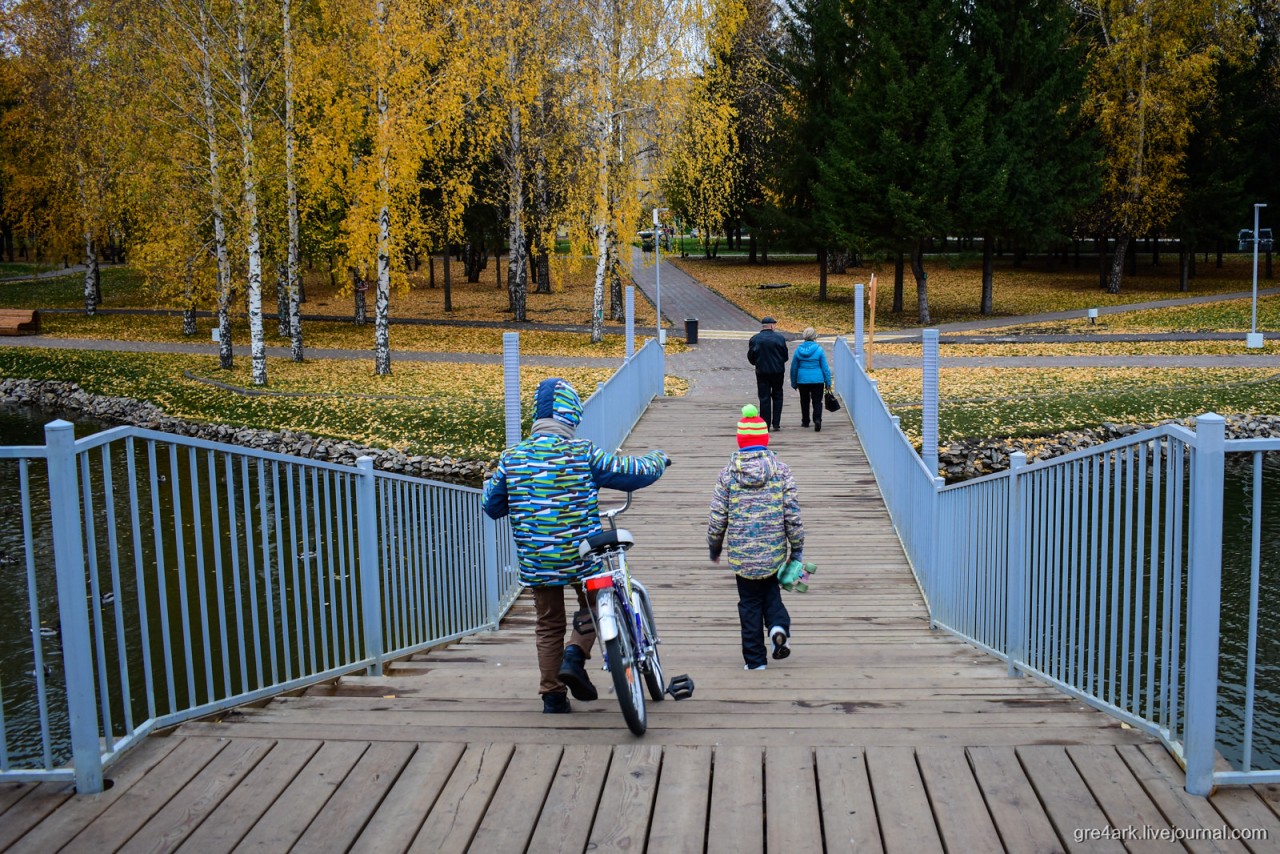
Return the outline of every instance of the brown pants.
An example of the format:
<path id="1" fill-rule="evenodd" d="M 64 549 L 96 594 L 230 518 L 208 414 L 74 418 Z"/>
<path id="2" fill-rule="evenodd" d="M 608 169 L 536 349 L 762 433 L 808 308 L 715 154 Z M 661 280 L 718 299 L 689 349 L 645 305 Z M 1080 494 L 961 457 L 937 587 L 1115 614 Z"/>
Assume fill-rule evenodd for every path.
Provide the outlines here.
<path id="1" fill-rule="evenodd" d="M 565 604 L 565 587 L 533 587 L 533 595 L 536 617 L 535 633 L 540 675 L 539 693 L 566 693 L 566 686 L 557 678 L 566 646 L 565 635 L 568 626 Z M 568 644 L 579 646 L 588 659 L 595 639 L 594 624 L 585 593 L 581 585 L 572 585 L 577 597 L 578 610 L 574 615 L 574 621 Z"/>

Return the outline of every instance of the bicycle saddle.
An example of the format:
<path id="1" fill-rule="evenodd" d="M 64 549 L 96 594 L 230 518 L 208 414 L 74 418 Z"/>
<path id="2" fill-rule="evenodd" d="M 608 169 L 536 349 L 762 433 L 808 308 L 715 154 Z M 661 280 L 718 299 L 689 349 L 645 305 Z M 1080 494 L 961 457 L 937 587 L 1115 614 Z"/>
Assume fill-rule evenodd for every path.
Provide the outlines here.
<path id="1" fill-rule="evenodd" d="M 634 544 L 634 540 L 630 532 L 624 529 L 606 530 L 590 536 L 579 543 L 579 551 L 580 557 L 585 557 L 591 554 L 596 554 L 616 548 L 628 549 Z"/>

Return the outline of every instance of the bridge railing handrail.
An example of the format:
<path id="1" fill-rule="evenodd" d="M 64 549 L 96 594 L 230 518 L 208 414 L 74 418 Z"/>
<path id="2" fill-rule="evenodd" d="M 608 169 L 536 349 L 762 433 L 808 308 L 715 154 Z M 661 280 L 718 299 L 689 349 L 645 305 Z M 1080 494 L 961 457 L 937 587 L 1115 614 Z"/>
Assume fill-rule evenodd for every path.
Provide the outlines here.
<path id="1" fill-rule="evenodd" d="M 101 791 L 104 768 L 151 731 L 361 670 L 380 674 L 383 662 L 495 627 L 520 591 L 510 523 L 483 514 L 481 489 L 375 470 L 369 456 L 351 466 L 123 425 L 75 440 L 72 424 L 55 422 L 46 427 L 46 446 L 0 447 L 0 460 L 16 463 L 23 522 L 23 555 L 37 713 L 27 722 L 38 745 L 30 756 L 11 755 L 4 699 L 17 693 L 0 684 L 0 780 L 73 780 L 81 792 Z M 619 446 L 653 397 L 663 395 L 663 349 L 652 340 L 585 400 L 580 433 L 610 451 Z M 57 578 L 57 628 L 40 611 L 38 590 L 44 577 Z M 66 714 L 70 751 L 55 744 L 53 716 Z M 32 507 L 47 507 L 49 518 L 37 518 Z"/>
<path id="2" fill-rule="evenodd" d="M 1188 790 L 1204 795 L 1215 785 L 1278 782 L 1280 769 L 1250 769 L 1258 604 L 1261 455 L 1280 448 L 1280 439 L 1224 440 L 1224 419 L 1211 413 L 1200 417 L 1195 431 L 1171 424 L 1030 465 L 1016 453 L 1008 470 L 948 486 L 927 470 L 846 340 L 839 338 L 834 349 L 835 386 L 844 399 L 929 610 L 932 623 L 1007 661 L 1011 672 L 1030 674 L 1159 738 L 1187 765 Z M 1243 770 L 1213 771 L 1217 731 L 1224 456 L 1253 453 L 1254 542 Z"/>

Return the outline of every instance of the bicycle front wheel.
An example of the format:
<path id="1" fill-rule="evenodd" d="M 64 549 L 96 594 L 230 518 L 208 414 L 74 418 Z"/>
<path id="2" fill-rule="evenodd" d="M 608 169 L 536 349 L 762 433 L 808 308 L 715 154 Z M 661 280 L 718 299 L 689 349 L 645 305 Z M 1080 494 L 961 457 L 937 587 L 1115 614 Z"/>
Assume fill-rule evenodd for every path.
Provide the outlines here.
<path id="1" fill-rule="evenodd" d="M 657 634 L 651 611 L 640 597 L 636 595 L 637 612 L 640 618 L 644 640 L 649 649 L 644 655 L 643 675 L 651 699 L 656 703 L 664 700 L 666 687 L 657 645 Z"/>
<path id="2" fill-rule="evenodd" d="M 630 730 L 637 735 L 644 735 L 647 723 L 642 669 L 637 658 L 634 636 L 634 628 L 630 623 L 633 618 L 630 608 L 625 607 L 620 598 L 615 596 L 615 612 L 619 619 L 619 631 L 617 637 L 605 643 L 611 677 L 623 716 Z"/>

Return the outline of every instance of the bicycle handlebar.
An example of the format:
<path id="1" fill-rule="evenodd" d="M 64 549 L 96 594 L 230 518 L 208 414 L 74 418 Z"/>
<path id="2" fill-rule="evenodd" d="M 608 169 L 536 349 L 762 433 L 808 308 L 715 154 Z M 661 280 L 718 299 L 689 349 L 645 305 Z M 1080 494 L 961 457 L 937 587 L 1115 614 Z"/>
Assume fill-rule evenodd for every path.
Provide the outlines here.
<path id="1" fill-rule="evenodd" d="M 627 511 L 631 507 L 634 491 L 627 491 L 624 505 L 599 512 L 600 517 L 602 521 L 607 521 L 611 522 L 617 516 Z M 674 462 L 671 457 L 667 456 L 666 466 L 670 467 Z"/>

